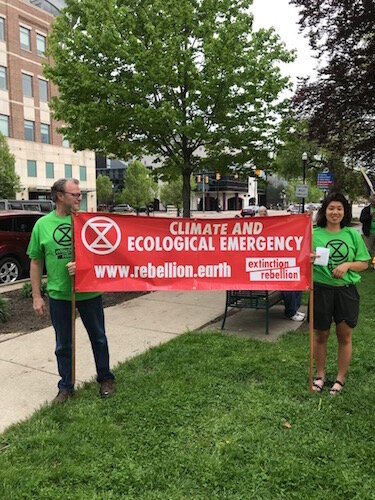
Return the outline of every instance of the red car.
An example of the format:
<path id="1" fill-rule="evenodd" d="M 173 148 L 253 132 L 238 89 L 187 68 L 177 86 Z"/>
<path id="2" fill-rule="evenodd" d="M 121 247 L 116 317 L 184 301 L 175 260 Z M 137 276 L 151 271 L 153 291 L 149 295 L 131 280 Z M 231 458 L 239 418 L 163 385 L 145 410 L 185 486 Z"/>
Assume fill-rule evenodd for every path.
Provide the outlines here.
<path id="1" fill-rule="evenodd" d="M 35 223 L 44 214 L 40 212 L 36 212 L 17 210 L 12 210 L 8 211 L 0 211 L 0 284 L 13 282 L 20 278 L 29 271 L 30 261 L 26 253 L 32 230 Z"/>

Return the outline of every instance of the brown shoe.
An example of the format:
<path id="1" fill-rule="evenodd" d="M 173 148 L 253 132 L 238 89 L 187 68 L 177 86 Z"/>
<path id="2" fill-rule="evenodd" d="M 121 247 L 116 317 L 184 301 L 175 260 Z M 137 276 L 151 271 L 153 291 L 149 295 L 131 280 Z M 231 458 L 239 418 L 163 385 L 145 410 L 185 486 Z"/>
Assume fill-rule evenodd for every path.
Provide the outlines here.
<path id="1" fill-rule="evenodd" d="M 66 403 L 67 400 L 73 396 L 73 391 L 63 390 L 59 390 L 59 391 L 56 397 L 52 400 L 52 404 L 62 404 Z"/>
<path id="2" fill-rule="evenodd" d="M 112 379 L 104 379 L 100 384 L 100 396 L 103 398 L 107 398 L 113 396 L 115 393 L 115 381 Z"/>

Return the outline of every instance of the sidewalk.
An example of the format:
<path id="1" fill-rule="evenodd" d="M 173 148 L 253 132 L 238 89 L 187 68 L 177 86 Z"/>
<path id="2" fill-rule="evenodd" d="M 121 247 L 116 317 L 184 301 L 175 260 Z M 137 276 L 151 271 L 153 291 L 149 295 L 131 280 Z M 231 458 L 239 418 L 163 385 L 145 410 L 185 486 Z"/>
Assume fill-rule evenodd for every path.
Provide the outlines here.
<path id="1" fill-rule="evenodd" d="M 105 314 L 110 353 L 110 359 L 112 367 L 155 346 L 168 341 L 185 332 L 201 329 L 210 330 L 220 330 L 221 320 L 225 306 L 225 291 L 209 291 L 207 292 L 154 292 L 106 309 Z M 10 425 L 28 417 L 45 402 L 53 399 L 57 392 L 58 376 L 54 351 L 55 347 L 53 327 L 49 327 L 42 330 L 7 340 L 0 337 L 0 432 Z M 225 333 L 266 340 L 274 340 L 284 332 L 297 329 L 301 324 L 283 318 L 283 305 L 272 307 L 270 314 L 270 335 L 266 336 L 264 332 L 265 320 L 264 311 L 244 310 L 236 312 L 232 310 L 228 316 L 225 327 Z M 87 333 L 78 318 L 76 337 L 76 376 L 78 385 L 95 377 L 95 367 Z"/>

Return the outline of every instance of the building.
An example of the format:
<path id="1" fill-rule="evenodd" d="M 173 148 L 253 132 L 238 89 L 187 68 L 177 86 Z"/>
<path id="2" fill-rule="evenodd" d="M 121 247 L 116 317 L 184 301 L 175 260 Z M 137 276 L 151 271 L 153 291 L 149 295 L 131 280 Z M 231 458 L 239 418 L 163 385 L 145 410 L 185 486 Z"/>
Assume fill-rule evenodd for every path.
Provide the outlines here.
<path id="1" fill-rule="evenodd" d="M 45 79 L 42 73 L 42 64 L 46 59 L 44 53 L 51 24 L 64 3 L 62 0 L 0 0 L 0 130 L 8 139 L 9 148 L 16 158 L 16 171 L 21 180 L 22 192 L 17 194 L 17 199 L 45 199 L 49 197 L 50 189 L 55 180 L 65 177 L 74 177 L 79 179 L 83 195 L 82 208 L 91 211 L 96 210 L 96 192 L 95 153 L 87 150 L 75 153 L 69 146 L 68 142 L 57 131 L 59 124 L 52 118 L 48 103 L 51 97 L 58 95 L 57 87 Z"/>

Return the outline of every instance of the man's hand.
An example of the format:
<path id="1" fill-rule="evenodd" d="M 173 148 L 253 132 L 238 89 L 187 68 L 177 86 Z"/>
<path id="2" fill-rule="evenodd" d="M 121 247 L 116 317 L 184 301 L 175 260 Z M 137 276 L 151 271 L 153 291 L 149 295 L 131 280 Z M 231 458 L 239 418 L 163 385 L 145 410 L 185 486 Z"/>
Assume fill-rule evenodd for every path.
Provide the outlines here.
<path id="1" fill-rule="evenodd" d="M 350 265 L 349 261 L 345 263 L 341 264 L 332 270 L 332 275 L 336 278 L 342 278 L 346 273 L 349 269 Z"/>
<path id="2" fill-rule="evenodd" d="M 33 299 L 33 308 L 36 314 L 36 315 L 41 316 L 45 315 L 46 311 L 46 307 L 44 299 L 41 297 L 36 297 L 34 298 Z"/>
<path id="3" fill-rule="evenodd" d="M 76 262 L 69 262 L 66 266 L 68 270 L 70 276 L 74 276 L 76 272 Z"/>

